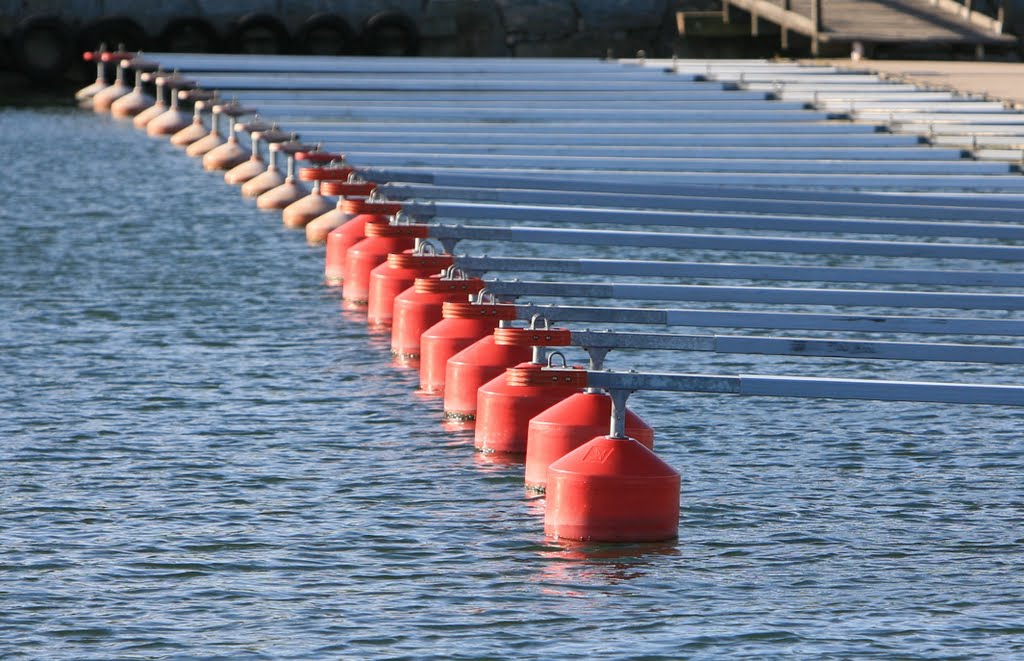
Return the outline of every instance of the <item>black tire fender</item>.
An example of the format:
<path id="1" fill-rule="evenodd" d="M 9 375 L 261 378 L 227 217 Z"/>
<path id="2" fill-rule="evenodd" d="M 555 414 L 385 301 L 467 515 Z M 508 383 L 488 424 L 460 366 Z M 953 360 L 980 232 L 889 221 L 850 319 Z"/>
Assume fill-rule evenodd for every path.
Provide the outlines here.
<path id="1" fill-rule="evenodd" d="M 318 13 L 309 17 L 300 27 L 295 37 L 296 51 L 307 54 L 336 55 L 346 55 L 357 51 L 357 37 L 355 32 L 347 21 L 337 14 L 325 13 Z M 318 32 L 333 32 L 335 47 L 326 52 L 322 50 L 314 50 L 311 43 L 313 35 Z"/>
<path id="2" fill-rule="evenodd" d="M 74 52 L 72 35 L 70 29 L 59 17 L 48 15 L 35 15 L 24 18 L 17 26 L 10 37 L 10 51 L 17 68 L 28 78 L 37 82 L 46 82 L 54 80 L 62 75 L 73 62 Z M 50 51 L 49 57 L 41 58 L 39 54 L 45 54 L 46 49 Z"/>
<path id="3" fill-rule="evenodd" d="M 377 55 L 396 54 L 404 56 L 414 56 L 419 54 L 421 37 L 414 21 L 406 15 L 397 11 L 390 10 L 381 12 L 370 17 L 366 22 L 360 36 L 363 53 L 370 55 Z M 388 45 L 394 46 L 389 50 Z"/>

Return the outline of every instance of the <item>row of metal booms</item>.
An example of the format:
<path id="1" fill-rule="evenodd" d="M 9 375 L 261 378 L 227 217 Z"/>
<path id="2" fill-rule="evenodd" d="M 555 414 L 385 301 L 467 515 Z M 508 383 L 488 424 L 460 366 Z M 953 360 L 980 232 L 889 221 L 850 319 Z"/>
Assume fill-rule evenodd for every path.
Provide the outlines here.
<path id="1" fill-rule="evenodd" d="M 256 199 L 260 208 L 282 208 L 286 225 L 305 229 L 311 244 L 326 243 L 326 276 L 352 308 L 368 309 L 370 323 L 391 327 L 394 354 L 418 359 L 421 389 L 441 396 L 446 418 L 474 422 L 477 450 L 525 456 L 527 486 L 546 491 L 545 530 L 554 537 L 603 541 L 647 541 L 675 537 L 678 528 L 679 474 L 652 453 L 653 435 L 624 405 L 629 394 L 650 391 L 1024 406 L 1018 366 L 1022 363 L 1024 231 L 1017 222 L 1024 189 L 1021 114 L 994 102 L 822 66 L 764 61 L 386 59 L 156 55 L 135 63 L 173 99 L 198 100 L 191 129 L 185 101 L 174 101 L 176 141 Z M 606 354 L 625 350 L 691 357 L 696 352 L 741 356 L 763 367 L 757 374 L 603 370 Z M 989 407 L 964 407 L 963 415 L 984 416 Z M 569 367 L 584 356 L 590 368 Z"/>

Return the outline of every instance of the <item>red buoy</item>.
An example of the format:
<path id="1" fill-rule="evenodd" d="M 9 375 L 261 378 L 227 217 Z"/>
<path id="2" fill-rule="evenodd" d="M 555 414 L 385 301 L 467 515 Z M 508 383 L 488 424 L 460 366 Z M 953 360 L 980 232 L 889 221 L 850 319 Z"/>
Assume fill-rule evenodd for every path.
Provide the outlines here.
<path id="1" fill-rule="evenodd" d="M 96 63 L 97 67 L 97 76 L 94 82 L 76 91 L 75 95 L 75 99 L 78 104 L 83 107 L 91 107 L 93 97 L 108 86 L 108 84 L 105 79 L 105 66 L 102 60 L 102 54 L 107 52 L 105 44 L 101 44 L 99 48 L 95 51 L 83 53 L 83 60 L 88 62 L 92 61 Z"/>
<path id="2" fill-rule="evenodd" d="M 420 338 L 420 387 L 423 392 L 440 394 L 444 390 L 446 365 L 449 358 L 478 340 L 492 333 L 501 320 L 510 321 L 516 318 L 515 306 L 503 304 L 489 304 L 444 302 L 442 308 L 442 320 L 425 331 Z"/>
<path id="3" fill-rule="evenodd" d="M 206 154 L 224 143 L 224 138 L 220 132 L 220 117 L 225 104 L 216 99 L 211 99 L 203 103 L 211 108 L 211 123 L 209 131 L 202 137 L 189 143 L 186 148 L 186 154 L 191 157 L 200 158 Z M 194 114 L 193 124 L 197 121 Z M 234 121 L 228 117 L 229 122 Z"/>
<path id="4" fill-rule="evenodd" d="M 191 123 L 170 137 L 170 143 L 175 146 L 182 147 L 187 147 L 204 138 L 208 132 L 202 120 L 202 111 L 213 106 L 217 103 L 216 92 L 195 89 L 184 91 L 178 93 L 180 99 L 184 101 L 191 101 L 193 105 L 193 114 Z"/>
<path id="5" fill-rule="evenodd" d="M 678 537 L 679 507 L 681 481 L 680 474 L 635 439 L 602 436 L 593 439 L 555 462 L 548 468 L 545 519 L 545 533 L 555 538 L 603 542 L 650 542 L 670 540 Z"/>
<path id="6" fill-rule="evenodd" d="M 111 104 L 110 109 L 112 116 L 119 118 L 133 117 L 152 105 L 156 101 L 153 97 L 144 91 L 142 73 L 148 71 L 154 71 L 159 67 L 156 63 L 143 60 L 138 57 L 128 60 L 123 60 L 117 64 L 124 68 L 130 67 L 135 73 L 135 82 L 131 92 L 117 99 Z"/>
<path id="7" fill-rule="evenodd" d="M 308 194 L 307 190 L 300 184 L 296 182 L 294 154 L 298 152 L 312 151 L 315 147 L 294 141 L 270 144 L 270 153 L 279 152 L 285 154 L 287 158 L 286 175 L 280 184 L 259 194 L 257 198 L 257 208 L 266 210 L 283 209 Z M 266 172 L 243 185 L 243 195 L 248 184 L 254 184 L 264 176 L 269 180 L 275 177 L 280 179 L 280 175 L 276 169 L 270 170 L 273 166 L 269 164 Z"/>
<path id="8" fill-rule="evenodd" d="M 443 279 L 437 275 L 427 278 L 417 278 L 413 286 L 405 290 L 395 298 L 393 307 L 391 352 L 398 358 L 404 360 L 416 360 L 420 355 L 422 334 L 441 321 L 443 304 L 447 302 L 466 302 L 470 295 L 479 292 L 484 286 L 483 280 L 477 278 Z"/>
<path id="9" fill-rule="evenodd" d="M 251 122 L 236 124 L 236 131 L 243 131 L 250 134 L 250 155 L 247 160 L 226 171 L 224 175 L 225 184 L 234 185 L 241 185 L 260 175 L 267 167 L 260 154 L 259 149 L 261 142 L 282 142 L 288 139 L 290 135 L 277 128 L 277 124 L 270 124 L 257 120 Z"/>
<path id="10" fill-rule="evenodd" d="M 307 244 L 316 245 L 325 243 L 330 232 L 351 220 L 354 216 L 345 211 L 345 204 L 346 198 L 355 198 L 364 199 L 376 188 L 376 184 L 365 182 L 355 183 L 351 182 L 324 180 L 321 184 L 321 192 L 325 195 L 340 196 L 335 206 L 306 224 L 305 228 Z"/>
<path id="11" fill-rule="evenodd" d="M 132 121 L 135 128 L 141 130 L 145 130 L 147 123 L 167 110 L 168 106 L 165 98 L 164 87 L 162 81 L 166 73 L 159 68 L 155 71 L 151 72 L 143 72 L 140 74 L 144 82 L 154 82 L 156 87 L 154 97 L 155 101 L 154 104 L 135 115 Z"/>
<path id="12" fill-rule="evenodd" d="M 204 169 L 208 171 L 229 170 L 249 159 L 249 153 L 238 143 L 235 119 L 244 115 L 253 114 L 254 110 L 235 104 L 224 104 L 219 106 L 220 113 L 228 117 L 229 131 L 227 139 L 221 144 L 211 149 L 202 156 L 202 164 Z M 216 112 L 218 106 L 213 108 Z"/>
<path id="13" fill-rule="evenodd" d="M 155 137 L 166 136 L 172 136 L 190 125 L 191 121 L 189 114 L 181 110 L 179 97 L 176 91 L 191 89 L 196 85 L 195 81 L 185 79 L 175 74 L 170 76 L 165 75 L 162 79 L 164 84 L 170 91 L 171 102 L 167 110 L 150 120 L 146 125 L 147 135 Z"/>
<path id="14" fill-rule="evenodd" d="M 476 419 L 477 403 L 477 392 L 480 387 L 503 373 L 508 368 L 530 360 L 532 349 L 528 346 L 519 346 L 508 344 L 497 344 L 493 333 L 486 336 L 449 358 L 446 364 L 444 396 L 444 418 L 450 420 L 467 421 Z M 496 328 L 495 333 L 508 329 Z"/>
<path id="15" fill-rule="evenodd" d="M 120 65 L 121 60 L 132 59 L 133 55 L 123 52 L 105 52 L 100 55 L 101 62 L 112 63 L 116 69 L 115 79 L 114 83 L 96 92 L 92 97 L 92 107 L 95 112 L 108 112 L 113 102 L 131 92 L 131 88 L 124 81 L 124 70 Z"/>
<path id="16" fill-rule="evenodd" d="M 370 277 L 367 310 L 367 321 L 369 325 L 390 326 L 393 316 L 394 301 L 397 296 L 414 285 L 416 279 L 437 274 L 453 264 L 453 256 L 445 254 L 424 254 L 414 249 L 388 255 L 385 262 L 371 270 Z"/>
<path id="17" fill-rule="evenodd" d="M 525 454 L 527 449 L 528 422 L 535 416 L 566 398 L 581 391 L 581 387 L 574 383 L 562 385 L 521 385 L 514 380 L 509 381 L 509 372 L 517 372 L 521 374 L 541 371 L 544 365 L 533 362 L 524 362 L 499 375 L 479 388 L 477 395 L 477 413 L 474 444 L 479 451 Z"/>
<path id="18" fill-rule="evenodd" d="M 366 200 L 357 199 L 340 201 L 338 205 L 342 213 L 349 216 L 348 220 L 329 232 L 326 239 L 325 270 L 325 282 L 331 286 L 340 286 L 344 280 L 345 258 L 348 249 L 365 238 L 364 229 L 367 223 L 387 223 L 389 216 L 401 211 L 401 205 L 396 203 L 370 202 Z"/>
<path id="19" fill-rule="evenodd" d="M 528 424 L 525 477 L 526 488 L 543 491 L 546 487 L 548 467 L 563 456 L 594 438 L 608 432 L 612 408 L 611 398 L 604 393 L 589 391 L 572 395 L 533 417 Z M 654 436 L 653 429 L 632 411 L 627 409 L 625 423 L 625 434 L 653 450 Z"/>
<path id="20" fill-rule="evenodd" d="M 310 194 L 285 207 L 282 213 L 282 221 L 285 227 L 292 229 L 303 229 L 312 220 L 326 213 L 336 206 L 334 202 L 322 194 L 321 188 L 323 180 L 345 181 L 350 175 L 353 169 L 341 166 L 342 154 L 315 152 L 298 152 L 295 156 L 297 161 L 308 161 L 318 165 L 314 167 L 304 167 L 299 169 L 299 180 L 314 182 Z M 329 165 L 337 161 L 339 165 Z"/>
<path id="21" fill-rule="evenodd" d="M 281 145 L 287 142 L 297 142 L 297 133 L 292 133 L 283 139 L 277 132 L 268 132 L 263 139 L 268 142 L 268 149 L 269 155 L 265 170 L 247 181 L 241 187 L 241 193 L 243 197 L 256 198 L 264 193 L 277 187 L 284 183 L 285 178 L 277 168 L 276 160 L 278 153 L 283 153 Z"/>
<path id="22" fill-rule="evenodd" d="M 371 270 L 386 261 L 389 254 L 401 252 L 413 248 L 417 238 L 425 238 L 427 234 L 427 226 L 417 224 L 403 225 L 375 222 L 368 222 L 363 227 L 365 238 L 352 246 L 346 252 L 343 275 L 342 294 L 343 301 L 351 305 L 360 306 L 368 304 Z"/>

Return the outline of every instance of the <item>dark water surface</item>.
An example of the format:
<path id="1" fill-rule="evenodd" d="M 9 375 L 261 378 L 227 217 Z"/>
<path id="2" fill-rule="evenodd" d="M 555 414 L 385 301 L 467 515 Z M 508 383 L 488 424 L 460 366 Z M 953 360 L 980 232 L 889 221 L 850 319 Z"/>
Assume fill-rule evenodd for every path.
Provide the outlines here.
<path id="1" fill-rule="evenodd" d="M 885 658 L 1024 658 L 1024 510 L 1021 412 L 993 407 L 795 401 L 653 394 L 634 397 L 633 405 L 656 429 L 661 456 L 683 472 L 681 537 L 677 543 L 629 548 L 555 544 L 542 535 L 542 503 L 525 498 L 520 466 L 494 464 L 473 453 L 470 435 L 442 430 L 438 402 L 413 395 L 416 374 L 390 366 L 386 338 L 370 337 L 358 317 L 340 315 L 335 294 L 321 286 L 322 256 L 272 215 L 261 214 L 175 149 L 106 118 L 71 110 L 0 111 L 0 148 L 7 161 L 0 190 L 0 659 L 380 658 Z M 624 357 L 618 366 L 648 368 L 802 373 L 780 361 L 679 355 Z M 1019 372 L 953 365 L 962 378 L 1020 383 Z M 929 375 L 930 366 L 877 367 L 879 375 Z M 871 375 L 841 361 L 824 362 L 822 370 Z"/>

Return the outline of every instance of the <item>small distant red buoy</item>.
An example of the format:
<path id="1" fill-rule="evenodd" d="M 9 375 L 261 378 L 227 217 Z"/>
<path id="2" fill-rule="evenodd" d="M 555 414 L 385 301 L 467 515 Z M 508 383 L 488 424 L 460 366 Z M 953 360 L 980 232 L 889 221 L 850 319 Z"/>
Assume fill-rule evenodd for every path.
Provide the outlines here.
<path id="1" fill-rule="evenodd" d="M 193 89 L 178 92 L 179 100 L 193 103 L 193 114 L 191 123 L 170 137 L 170 143 L 175 146 L 185 148 L 202 139 L 207 135 L 208 131 L 202 121 L 202 111 L 218 103 L 216 91 Z"/>
<path id="2" fill-rule="evenodd" d="M 509 381 L 509 372 L 513 371 L 521 373 L 538 372 L 545 366 L 532 362 L 524 362 L 506 371 L 480 387 L 477 394 L 477 419 L 474 437 L 474 445 L 480 451 L 525 454 L 527 450 L 528 423 L 533 417 L 573 394 L 581 391 L 581 387 L 576 383 L 548 385 L 520 385 Z"/>
<path id="3" fill-rule="evenodd" d="M 336 161 L 340 162 L 342 155 L 328 152 L 300 152 L 295 155 L 296 160 L 306 160 L 318 166 L 300 168 L 299 177 L 302 181 L 314 181 L 310 194 L 285 207 L 282 213 L 282 221 L 285 227 L 293 229 L 301 229 L 314 219 L 328 212 L 335 206 L 334 202 L 322 194 L 321 187 L 324 180 L 345 181 L 350 175 L 353 169 L 340 165 L 330 165 Z"/>
<path id="4" fill-rule="evenodd" d="M 117 99 L 111 104 L 110 109 L 112 116 L 119 118 L 133 117 L 152 105 L 155 101 L 154 97 L 144 91 L 142 73 L 149 71 L 154 71 L 159 67 L 156 63 L 143 60 L 138 56 L 130 60 L 122 60 L 118 65 L 122 67 L 130 67 L 135 73 L 135 82 L 131 92 Z"/>
<path id="5" fill-rule="evenodd" d="M 594 438 L 609 432 L 612 407 L 611 398 L 602 392 L 581 392 L 568 397 L 533 417 L 528 424 L 525 476 L 526 488 L 543 491 L 546 487 L 548 467 L 563 456 Z M 625 421 L 625 434 L 653 450 L 654 430 L 631 410 L 627 409 Z"/>
<path id="6" fill-rule="evenodd" d="M 602 436 L 593 439 L 555 462 L 548 468 L 545 519 L 545 533 L 555 538 L 602 542 L 654 542 L 674 539 L 678 536 L 679 508 L 681 481 L 680 474 L 635 439 Z"/>
<path id="7" fill-rule="evenodd" d="M 280 142 L 288 139 L 290 135 L 278 129 L 276 124 L 268 124 L 258 121 L 236 124 L 236 130 L 250 133 L 251 150 L 249 159 L 225 172 L 224 176 L 225 182 L 230 185 L 241 185 L 260 175 L 267 167 L 259 152 L 259 146 L 261 142 Z"/>
<path id="8" fill-rule="evenodd" d="M 479 292 L 484 286 L 484 282 L 478 278 L 443 279 L 437 275 L 426 278 L 417 278 L 413 286 L 405 290 L 395 298 L 393 307 L 391 352 L 400 360 L 414 360 L 420 358 L 421 344 L 421 336 L 430 328 L 442 320 L 443 303 L 466 301 L 470 295 Z"/>
<path id="9" fill-rule="evenodd" d="M 528 346 L 520 346 L 495 343 L 495 336 L 491 333 L 452 356 L 446 363 L 444 398 L 444 417 L 450 420 L 467 421 L 476 419 L 478 389 L 486 383 L 504 373 L 507 368 L 530 360 L 532 349 Z M 496 332 L 504 329 L 498 328 Z"/>
<path id="10" fill-rule="evenodd" d="M 370 275 L 373 269 L 386 261 L 389 254 L 401 252 L 413 248 L 416 240 L 427 236 L 427 226 L 418 224 L 402 225 L 374 222 L 365 224 L 363 230 L 366 238 L 350 247 L 346 252 L 342 288 L 342 299 L 350 305 L 362 306 L 367 304 L 369 297 Z"/>
<path id="11" fill-rule="evenodd" d="M 106 50 L 105 44 L 103 44 L 95 51 L 82 53 L 83 60 L 96 62 L 97 68 L 97 76 L 94 82 L 76 91 L 75 95 L 75 99 L 78 104 L 83 107 L 91 107 L 93 97 L 99 92 L 108 87 L 105 77 L 104 64 L 101 57 Z"/>
<path id="12" fill-rule="evenodd" d="M 92 104 L 94 112 L 108 112 L 113 102 L 131 92 L 131 88 L 124 82 L 124 70 L 120 65 L 121 60 L 131 59 L 132 55 L 122 52 L 111 53 L 106 52 L 101 54 L 100 59 L 106 63 L 111 63 L 116 67 L 115 82 L 92 95 Z"/>
<path id="13" fill-rule="evenodd" d="M 289 205 L 305 196 L 309 193 L 301 184 L 297 183 L 294 171 L 294 153 L 305 151 L 311 151 L 316 147 L 299 143 L 295 141 L 289 141 L 270 145 L 270 153 L 280 152 L 287 156 L 287 174 L 283 179 L 282 183 L 259 194 L 256 201 L 257 208 L 267 210 L 277 209 L 282 210 Z M 266 172 L 243 185 L 243 195 L 248 186 L 266 175 L 268 182 L 275 174 L 280 177 L 271 161 Z"/>
<path id="14" fill-rule="evenodd" d="M 146 125 L 146 133 L 151 136 L 172 136 L 190 125 L 191 121 L 189 114 L 181 110 L 178 90 L 185 90 L 192 89 L 195 85 L 195 81 L 185 79 L 177 75 L 163 77 L 164 86 L 170 90 L 171 102 L 166 111 L 149 121 Z"/>
<path id="15" fill-rule="evenodd" d="M 375 267 L 370 273 L 367 309 L 367 321 L 369 325 L 382 326 L 391 325 L 395 298 L 404 291 L 412 286 L 417 278 L 430 276 L 441 272 L 453 263 L 453 256 L 445 254 L 416 254 L 411 249 L 398 253 L 392 253 L 388 255 L 385 262 Z"/>
<path id="16" fill-rule="evenodd" d="M 211 149 L 202 156 L 202 164 L 204 169 L 208 171 L 229 170 L 249 159 L 249 153 L 239 144 L 236 133 L 236 124 L 234 120 L 241 116 L 253 114 L 254 110 L 247 108 L 235 103 L 219 105 L 219 112 L 228 118 L 229 132 L 226 140 L 221 144 Z M 218 106 L 214 106 L 214 110 L 218 111 Z"/>
<path id="17" fill-rule="evenodd" d="M 352 182 L 324 180 L 321 184 L 321 192 L 326 195 L 338 196 L 338 200 L 335 206 L 309 222 L 305 228 L 307 244 L 316 245 L 325 243 L 329 233 L 352 219 L 355 215 L 348 213 L 345 209 L 346 198 L 357 198 L 364 199 L 376 188 L 376 184 L 365 182 L 356 183 Z"/>
<path id="18" fill-rule="evenodd" d="M 283 142 L 297 142 L 297 134 L 293 133 L 286 135 L 277 131 L 268 131 L 263 136 L 263 140 L 267 142 L 269 154 L 266 169 L 241 185 L 241 193 L 243 197 L 256 198 L 264 193 L 277 187 L 284 183 L 285 178 L 277 168 L 276 159 Z"/>
<path id="19" fill-rule="evenodd" d="M 516 306 L 504 304 L 457 303 L 445 302 L 442 308 L 442 320 L 425 331 L 420 338 L 420 387 L 423 392 L 440 394 L 444 390 L 446 365 L 449 358 L 478 340 L 492 333 L 501 320 L 510 321 L 516 318 Z"/>
<path id="20" fill-rule="evenodd" d="M 155 101 L 154 104 L 135 115 L 132 121 L 135 128 L 141 130 L 145 130 L 147 123 L 167 110 L 168 105 L 165 99 L 164 87 L 162 82 L 156 82 L 168 74 L 159 68 L 151 72 L 143 72 L 139 74 L 144 82 L 153 82 L 156 88 L 154 96 Z"/>
<path id="21" fill-rule="evenodd" d="M 400 204 L 388 202 L 372 202 L 360 199 L 339 200 L 338 209 L 349 219 L 328 233 L 326 239 L 325 270 L 325 283 L 331 286 L 341 286 L 344 280 L 345 260 L 348 249 L 365 238 L 364 229 L 367 223 L 386 223 L 389 216 L 398 213 L 402 208 Z"/>

